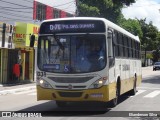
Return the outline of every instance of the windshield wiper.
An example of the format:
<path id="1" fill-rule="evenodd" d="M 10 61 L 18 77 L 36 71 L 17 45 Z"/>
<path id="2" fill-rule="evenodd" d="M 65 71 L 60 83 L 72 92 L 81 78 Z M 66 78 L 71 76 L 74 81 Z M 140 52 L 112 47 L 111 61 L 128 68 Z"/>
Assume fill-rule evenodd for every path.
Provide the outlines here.
<path id="1" fill-rule="evenodd" d="M 54 37 L 54 38 L 58 45 L 60 49 L 64 51 L 64 47 L 62 43 L 60 41 L 56 36 L 55 34 Z"/>
<path id="2" fill-rule="evenodd" d="M 59 47 L 59 49 L 56 54 L 56 60 L 58 58 L 60 53 L 60 48 L 63 52 L 63 57 L 64 55 L 64 50 L 65 48 L 58 38 L 57 38 L 55 34 L 54 33 L 54 38 L 57 43 Z"/>

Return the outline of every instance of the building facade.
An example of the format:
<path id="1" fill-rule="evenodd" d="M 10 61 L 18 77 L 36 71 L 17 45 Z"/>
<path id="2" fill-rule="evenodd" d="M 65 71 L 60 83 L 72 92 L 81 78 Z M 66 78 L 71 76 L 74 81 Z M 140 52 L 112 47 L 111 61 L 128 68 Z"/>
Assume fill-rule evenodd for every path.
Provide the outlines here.
<path id="1" fill-rule="evenodd" d="M 71 17 L 75 16 L 75 13 L 72 14 L 63 10 L 58 9 L 45 4 L 37 1 L 34 1 L 33 6 L 33 20 L 40 20 L 40 21 L 48 19 L 60 18 Z"/>
<path id="2" fill-rule="evenodd" d="M 11 74 L 12 68 L 12 67 L 10 63 L 12 62 L 9 62 L 14 60 L 11 58 L 14 58 L 14 54 L 11 54 L 14 49 L 13 38 L 13 25 L 7 24 L 3 22 L 0 22 L 0 84 L 3 83 L 8 83 L 6 82 L 11 81 L 12 77 L 12 72 Z M 17 59 L 16 57 L 15 60 Z"/>
<path id="3" fill-rule="evenodd" d="M 75 15 L 75 11 L 69 12 L 66 11 L 74 5 L 75 5 L 75 1 L 73 0 L 67 0 L 69 1 L 64 0 L 58 1 L 60 0 L 44 0 L 46 1 L 40 0 L 18 0 L 14 1 L 7 0 L 3 1 L 0 1 L 1 6 L 3 6 L 3 9 L 0 9 L 0 22 L 0 35 L 0 84 L 3 84 L 19 82 L 26 81 L 24 80 L 34 81 L 34 69 L 35 59 L 34 55 L 38 37 L 38 31 L 41 21 L 48 19 L 71 17 Z M 30 47 L 30 38 L 31 34 L 34 34 L 36 39 L 35 42 L 34 47 Z M 20 70 L 19 71 L 20 73 L 18 78 L 14 76 L 15 72 L 17 72 L 17 69 L 14 69 L 15 64 L 19 64 L 20 66 Z M 68 9 L 61 9 L 62 6 Z"/>
<path id="4" fill-rule="evenodd" d="M 29 23 L 17 22 L 16 21 L 15 27 L 14 40 L 15 48 L 18 52 L 17 57 L 18 55 L 18 61 L 17 61 L 21 66 L 21 74 L 19 78 L 21 81 L 21 82 L 25 80 L 34 81 L 34 68 L 35 60 L 34 62 L 35 56 L 35 48 L 37 47 L 38 35 L 39 25 Z M 34 47 L 30 46 L 30 41 L 31 35 L 34 35 L 35 37 Z"/>
<path id="5" fill-rule="evenodd" d="M 1 7 L 0 12 L 0 21 L 14 25 L 16 21 L 17 22 L 21 22 L 32 23 L 40 24 L 40 21 L 47 19 L 55 18 L 59 18 L 75 16 L 76 6 L 76 0 L 17 0 L 13 1 L 9 0 L 4 0 L 6 1 L 0 1 L 1 6 L 3 6 L 3 10 Z"/>

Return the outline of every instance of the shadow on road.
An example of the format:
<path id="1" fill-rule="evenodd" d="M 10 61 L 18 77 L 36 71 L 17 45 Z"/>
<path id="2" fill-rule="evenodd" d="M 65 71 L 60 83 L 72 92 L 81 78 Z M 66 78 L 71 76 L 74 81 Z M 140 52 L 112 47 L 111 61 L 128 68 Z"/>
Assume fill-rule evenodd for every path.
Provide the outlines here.
<path id="1" fill-rule="evenodd" d="M 55 101 L 51 101 L 47 102 L 37 105 L 17 111 L 18 112 L 31 112 L 42 113 L 42 116 L 105 116 L 111 112 L 111 113 L 114 112 L 109 110 L 112 110 L 112 108 L 106 107 L 101 104 L 102 103 L 94 102 L 72 102 L 68 104 L 67 105 L 67 106 L 60 108 L 57 107 L 55 103 Z M 124 95 L 122 95 L 119 100 L 119 104 L 120 104 L 128 98 L 128 96 Z"/>
<path id="2" fill-rule="evenodd" d="M 143 78 L 142 83 L 147 83 L 156 84 L 160 84 L 160 75 L 154 75 L 156 76 L 151 76 Z"/>
<path id="3" fill-rule="evenodd" d="M 81 103 L 79 102 L 73 103 L 75 102 L 70 103 L 66 106 L 61 108 L 58 108 L 55 103 L 55 101 L 51 101 L 37 105 L 18 111 L 16 112 L 38 112 L 42 113 L 43 116 L 86 116 L 99 115 L 104 114 L 110 110 L 110 108 L 105 108 L 102 106 L 96 103 L 92 102 L 88 103 L 90 102 L 85 102 Z"/>

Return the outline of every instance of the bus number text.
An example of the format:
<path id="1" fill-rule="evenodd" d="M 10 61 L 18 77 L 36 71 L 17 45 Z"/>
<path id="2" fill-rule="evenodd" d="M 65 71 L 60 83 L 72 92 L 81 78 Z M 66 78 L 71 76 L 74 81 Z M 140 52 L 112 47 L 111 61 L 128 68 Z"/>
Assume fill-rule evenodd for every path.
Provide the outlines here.
<path id="1" fill-rule="evenodd" d="M 37 76 L 42 77 L 46 77 L 46 72 L 39 72 L 38 70 L 37 75 Z"/>

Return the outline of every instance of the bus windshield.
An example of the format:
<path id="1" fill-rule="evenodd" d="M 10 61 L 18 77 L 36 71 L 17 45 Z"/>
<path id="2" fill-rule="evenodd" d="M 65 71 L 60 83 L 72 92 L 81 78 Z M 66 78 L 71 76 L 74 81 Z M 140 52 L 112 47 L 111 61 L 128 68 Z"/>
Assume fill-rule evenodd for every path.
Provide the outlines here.
<path id="1" fill-rule="evenodd" d="M 93 72 L 101 70 L 105 68 L 106 64 L 106 44 L 105 35 L 97 34 L 89 34 L 87 35 L 60 35 L 40 36 L 38 42 L 38 57 L 37 61 L 39 69 L 47 72 L 62 73 L 82 73 Z"/>

